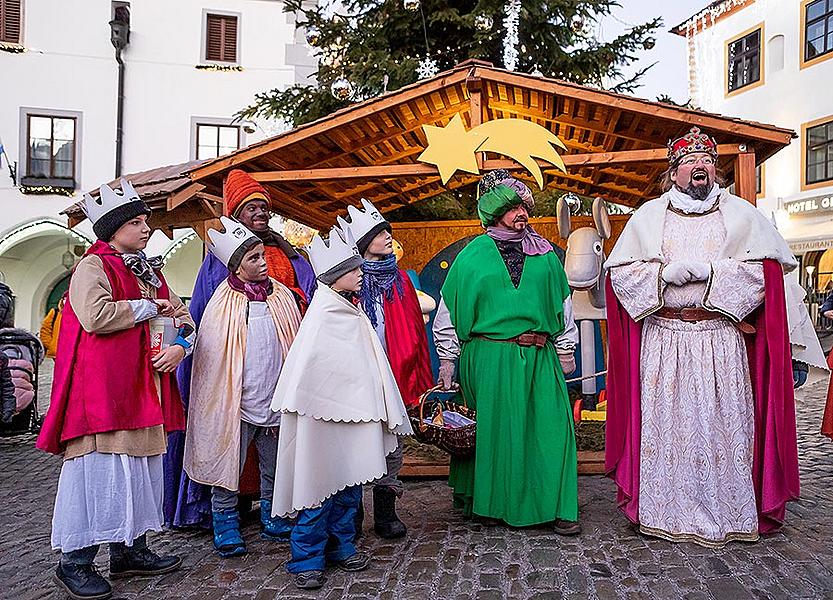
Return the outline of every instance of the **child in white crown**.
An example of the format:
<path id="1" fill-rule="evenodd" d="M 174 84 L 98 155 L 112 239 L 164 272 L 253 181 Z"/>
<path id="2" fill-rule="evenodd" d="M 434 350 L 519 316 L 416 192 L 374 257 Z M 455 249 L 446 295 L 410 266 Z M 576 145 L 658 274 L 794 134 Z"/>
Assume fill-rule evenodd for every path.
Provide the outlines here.
<path id="1" fill-rule="evenodd" d="M 226 217 L 220 217 L 226 231 L 208 230 L 208 250 L 229 268 L 228 278 L 218 286 L 206 307 L 195 344 L 184 458 L 184 469 L 192 481 L 212 486 L 211 493 L 214 547 L 222 558 L 246 554 L 246 547 L 240 532 L 238 506 L 239 478 L 245 464 L 248 448 L 252 444 L 256 446 L 261 476 L 261 538 L 276 541 L 288 541 L 291 528 L 289 520 L 273 517 L 271 508 L 280 418 L 270 407 L 281 366 L 298 329 L 301 317 L 292 292 L 284 285 L 268 277 L 264 246 L 260 239 L 243 225 Z"/>
<path id="2" fill-rule="evenodd" d="M 354 547 L 355 516 L 361 497 L 361 486 L 386 474 L 386 456 L 397 447 L 397 436 L 413 433 L 403 403 L 383 348 L 366 315 L 354 302 L 355 293 L 361 289 L 362 260 L 351 237 L 346 241 L 333 229 L 327 242 L 316 236 L 307 250 L 320 285 L 310 305 L 287 357 L 275 391 L 272 407 L 282 413 L 272 514 L 284 516 L 299 512 L 290 542 L 292 556 L 286 570 L 296 575 L 296 586 L 305 589 L 320 588 L 325 582 L 324 570 L 327 563 L 346 571 L 365 570 L 371 558 Z"/>

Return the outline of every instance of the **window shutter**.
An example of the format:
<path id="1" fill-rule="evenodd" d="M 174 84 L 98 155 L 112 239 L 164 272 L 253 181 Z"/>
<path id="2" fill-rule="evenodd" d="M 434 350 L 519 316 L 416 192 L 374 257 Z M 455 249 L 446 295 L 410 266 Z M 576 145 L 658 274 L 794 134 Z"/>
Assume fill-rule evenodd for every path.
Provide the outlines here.
<path id="1" fill-rule="evenodd" d="M 237 50 L 237 17 L 224 17 L 223 56 L 223 60 L 230 62 L 237 62 L 237 58 L 236 54 Z"/>
<path id="2" fill-rule="evenodd" d="M 206 37 L 206 60 L 224 62 L 236 62 L 237 58 L 236 54 L 237 48 L 237 17 L 233 16 L 207 14 Z"/>
<path id="3" fill-rule="evenodd" d="M 19 44 L 21 40 L 21 0 L 0 0 L 0 41 L 10 43 Z"/>

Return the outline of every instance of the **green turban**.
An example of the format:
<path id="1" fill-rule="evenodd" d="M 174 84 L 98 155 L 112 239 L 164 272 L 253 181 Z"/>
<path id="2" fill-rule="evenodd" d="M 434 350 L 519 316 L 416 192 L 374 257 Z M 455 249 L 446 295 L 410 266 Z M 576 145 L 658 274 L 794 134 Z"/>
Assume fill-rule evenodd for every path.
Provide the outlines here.
<path id="1" fill-rule="evenodd" d="M 492 225 L 512 208 L 521 204 L 522 200 L 518 194 L 511 188 L 506 185 L 501 185 L 496 186 L 484 194 L 480 196 L 477 207 L 478 215 L 484 227 Z"/>

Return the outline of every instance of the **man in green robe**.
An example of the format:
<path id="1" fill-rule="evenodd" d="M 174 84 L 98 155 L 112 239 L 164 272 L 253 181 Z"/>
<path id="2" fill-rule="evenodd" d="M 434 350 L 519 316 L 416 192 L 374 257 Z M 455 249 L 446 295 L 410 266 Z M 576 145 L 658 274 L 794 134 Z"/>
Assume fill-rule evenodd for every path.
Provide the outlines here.
<path id="1" fill-rule="evenodd" d="M 551 245 L 527 223 L 533 204 L 530 189 L 503 170 L 487 174 L 480 183 L 478 212 L 486 233 L 475 238 L 454 260 L 443 287 L 433 332 L 440 360 L 439 382 L 446 390 L 453 386 L 454 361 L 459 357 L 459 380 L 464 396 L 477 413 L 476 451 L 473 457 L 452 459 L 449 483 L 453 489 L 455 505 L 465 513 L 519 527 L 553 522 L 556 533 L 571 535 L 579 534 L 577 491 L 577 462 L 573 418 L 563 374 L 575 370 L 574 351 L 578 336 L 564 270 Z"/>

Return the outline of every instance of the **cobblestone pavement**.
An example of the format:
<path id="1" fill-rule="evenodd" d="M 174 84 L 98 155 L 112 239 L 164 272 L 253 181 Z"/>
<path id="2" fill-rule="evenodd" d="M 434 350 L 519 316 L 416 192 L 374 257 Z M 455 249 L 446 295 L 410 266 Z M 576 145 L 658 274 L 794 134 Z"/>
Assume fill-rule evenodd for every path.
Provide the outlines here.
<path id="1" fill-rule="evenodd" d="M 825 386 L 820 383 L 800 392 L 798 403 L 803 500 L 790 506 L 784 531 L 753 545 L 734 544 L 720 551 L 644 538 L 635 534 L 615 508 L 613 484 L 602 477 L 581 477 L 578 485 L 584 534 L 576 538 L 559 538 L 545 529 L 512 529 L 468 523 L 450 509 L 450 492 L 443 481 L 406 482 L 406 496 L 400 503 L 402 517 L 410 527 L 408 538 L 395 542 L 381 541 L 368 531 L 368 517 L 361 546 L 376 557 L 371 569 L 358 574 L 330 573 L 327 587 L 318 592 L 297 592 L 282 566 L 288 557 L 288 547 L 259 540 L 257 523 L 252 522 L 243 529 L 250 552 L 247 556 L 221 561 L 213 552 L 207 532 L 167 532 L 150 537 L 155 550 L 183 555 L 184 569 L 163 577 L 116 580 L 113 597 L 127 599 L 187 598 L 197 600 L 242 599 L 349 598 L 487 600 L 505 598 L 557 599 L 564 598 L 673 598 L 735 600 L 758 598 L 833 598 L 833 443 L 818 434 Z M 35 450 L 32 435 L 0 441 L 0 599 L 61 598 L 50 579 L 57 557 L 50 549 L 50 519 L 60 460 Z M 101 552 L 97 562 L 106 574 L 106 550 Z"/>

